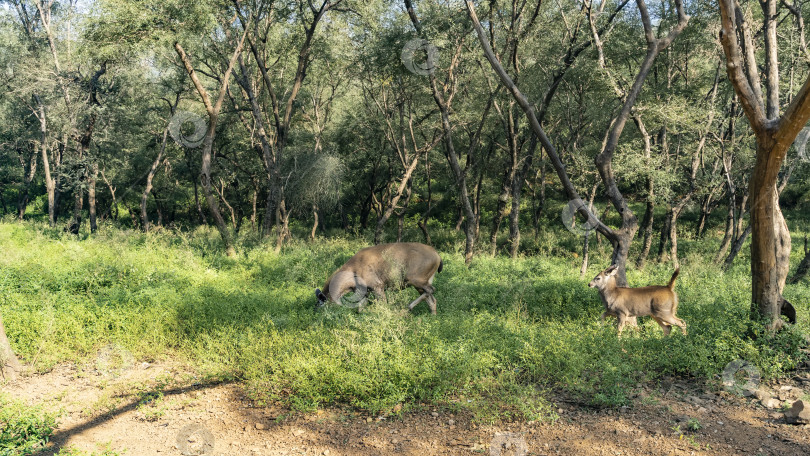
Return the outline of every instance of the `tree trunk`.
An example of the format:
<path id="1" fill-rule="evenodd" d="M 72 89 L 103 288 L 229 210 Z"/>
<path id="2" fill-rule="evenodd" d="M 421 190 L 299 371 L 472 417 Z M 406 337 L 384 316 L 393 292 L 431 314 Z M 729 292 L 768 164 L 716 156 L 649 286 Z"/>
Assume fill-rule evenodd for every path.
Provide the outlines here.
<path id="1" fill-rule="evenodd" d="M 315 240 L 315 235 L 318 227 L 319 221 L 318 208 L 316 204 L 313 204 L 312 207 L 313 216 L 314 220 L 312 229 L 310 235 L 310 240 L 313 241 Z"/>
<path id="2" fill-rule="evenodd" d="M 24 178 L 23 187 L 17 203 L 17 214 L 18 220 L 22 221 L 24 217 L 30 198 L 30 187 L 36 172 L 38 157 L 35 148 L 30 154 L 28 158 L 24 163 Z"/>
<path id="3" fill-rule="evenodd" d="M 699 218 L 697 225 L 696 236 L 697 238 L 701 238 L 703 235 L 707 221 L 711 211 L 710 210 L 712 197 L 712 193 L 706 195 L 703 199 L 701 203 L 701 210 Z"/>
<path id="4" fill-rule="evenodd" d="M 98 173 L 98 163 L 94 162 L 91 166 L 91 172 L 88 178 L 88 204 L 90 228 L 92 234 L 93 233 L 97 232 L 98 227 L 97 222 L 96 193 L 96 185 Z"/>
<path id="5" fill-rule="evenodd" d="M 661 228 L 660 233 L 658 252 L 658 258 L 657 260 L 660 264 L 666 260 L 666 249 L 667 243 L 669 239 L 671 230 L 670 227 L 672 222 L 673 214 L 673 208 L 669 207 L 666 214 L 664 222 Z"/>
<path id="6" fill-rule="evenodd" d="M 432 245 L 430 235 L 428 229 L 428 222 L 430 213 L 432 209 L 432 191 L 430 169 L 430 164 L 429 157 L 427 155 L 425 161 L 427 184 L 427 189 L 428 193 L 427 198 L 427 208 L 421 217 L 417 224 L 423 233 L 426 245 Z"/>
<path id="7" fill-rule="evenodd" d="M 200 96 L 205 104 L 209 119 L 207 131 L 202 144 L 202 163 L 200 177 L 204 195 L 206 199 L 212 216 L 222 239 L 227 256 L 233 257 L 236 253 L 228 229 L 221 214 L 218 202 L 213 194 L 211 184 L 211 164 L 213 145 L 216 134 L 216 126 L 218 117 L 236 59 L 241 53 L 247 32 L 244 32 L 230 59 L 228 67 L 223 77 L 217 100 L 212 104 L 206 90 L 199 80 L 189 58 L 178 41 L 174 43 L 175 49 Z"/>
<path id="8" fill-rule="evenodd" d="M 520 211 L 521 197 L 523 182 L 523 173 L 519 172 L 513 181 L 512 194 L 512 206 L 509 215 L 509 235 L 510 257 L 516 258 L 519 250 L 520 242 L 520 223 L 519 219 Z M 532 161 L 527 157 L 526 162 Z"/>
<path id="9" fill-rule="evenodd" d="M 258 190 L 258 185 L 254 179 L 253 181 L 253 192 L 251 202 L 252 206 L 252 210 L 250 219 L 251 225 L 251 230 L 253 233 L 257 233 L 257 228 L 256 224 L 257 218 L 257 207 L 259 188 Z"/>
<path id="10" fill-rule="evenodd" d="M 674 269 L 679 269 L 680 266 L 677 251 L 677 221 L 682 211 L 682 207 L 676 207 L 673 211 L 671 220 L 669 224 L 670 253 L 670 255 Z"/>
<path id="11" fill-rule="evenodd" d="M 49 224 L 52 228 L 56 226 L 56 184 L 55 180 L 52 176 L 50 162 L 48 155 L 47 128 L 44 107 L 38 97 L 34 96 L 40 102 L 38 117 L 40 121 L 40 127 L 41 135 L 40 144 L 46 188 L 48 200 L 48 210 Z"/>
<path id="12" fill-rule="evenodd" d="M 151 192 L 155 201 L 156 211 L 158 216 L 157 223 L 158 227 L 163 227 L 164 225 L 163 207 L 160 199 L 157 194 L 155 189 L 153 188 Z"/>
<path id="13" fill-rule="evenodd" d="M 78 235 L 81 227 L 82 220 L 83 200 L 84 200 L 83 189 L 81 185 L 77 185 L 77 186 L 74 190 L 74 206 L 72 214 L 72 218 L 69 227 L 69 232 L 75 235 Z"/>
<path id="14" fill-rule="evenodd" d="M 234 256 L 235 252 L 229 232 L 221 213 L 217 199 L 213 193 L 211 182 L 211 155 L 216 126 L 212 123 L 208 130 L 206 137 L 203 143 L 203 149 L 202 168 L 199 176 L 203 190 L 204 195 L 208 204 L 209 211 L 214 219 L 215 224 L 222 238 L 227 256 Z"/>
<path id="15" fill-rule="evenodd" d="M 497 238 L 502 220 L 506 215 L 506 209 L 509 196 L 513 171 L 513 164 L 510 163 L 504 174 L 501 193 L 498 195 L 497 206 L 494 212 L 492 226 L 490 236 L 490 255 L 495 256 L 497 248 Z"/>
<path id="16" fill-rule="evenodd" d="M 779 205 L 775 179 L 769 183 L 765 174 L 766 168 L 760 162 L 770 154 L 769 150 L 758 150 L 758 158 L 750 184 L 750 195 L 756 198 L 751 210 L 752 242 L 751 246 L 752 296 L 752 312 L 766 320 L 767 327 L 772 330 L 778 330 L 782 325 L 782 321 L 779 317 L 782 312 L 782 293 L 789 269 L 789 259 L 791 247 L 790 235 Z"/>
<path id="17" fill-rule="evenodd" d="M 743 245 L 752 231 L 751 223 L 746 228 L 735 241 L 729 253 L 724 262 L 723 269 L 728 270 L 732 265 L 734 260 L 741 249 Z"/>
<path id="18" fill-rule="evenodd" d="M 722 239 L 720 248 L 714 260 L 715 263 L 719 263 L 726 255 L 734 234 L 735 218 L 735 208 L 734 195 L 730 193 L 728 213 L 726 220 L 725 230 L 723 239 Z"/>
<path id="19" fill-rule="evenodd" d="M 164 130 L 160 149 L 156 158 L 153 162 L 146 176 L 146 184 L 143 192 L 141 196 L 140 208 L 141 224 L 144 232 L 148 232 L 150 227 L 148 218 L 147 209 L 148 196 L 153 187 L 153 179 L 165 152 L 168 139 L 169 127 L 167 126 Z M 174 106 L 171 110 L 171 114 L 174 115 Z M 196 198 L 196 190 L 195 192 L 195 200 Z"/>
<path id="20" fill-rule="evenodd" d="M 237 234 L 238 232 L 237 213 L 233 206 L 228 202 L 225 196 L 226 187 L 222 179 L 220 179 L 220 186 L 214 188 L 221 202 L 224 204 L 230 215 L 231 220 L 231 224 Z"/>
<path id="21" fill-rule="evenodd" d="M 280 252 L 285 240 L 291 239 L 291 234 L 289 230 L 289 223 L 290 211 L 287 210 L 285 201 L 282 199 L 278 207 L 277 215 L 279 222 L 279 227 L 277 241 L 275 248 L 276 253 Z"/>
<path id="22" fill-rule="evenodd" d="M 634 114 L 633 118 L 642 136 L 644 147 L 645 163 L 647 168 L 646 185 L 647 189 L 646 200 L 646 208 L 641 225 L 641 229 L 644 233 L 642 250 L 637 259 L 636 264 L 637 268 L 642 269 L 649 254 L 652 242 L 654 210 L 655 206 L 654 189 L 654 181 L 652 175 L 652 163 L 651 159 L 652 151 L 652 145 L 651 136 L 648 132 L 642 120 L 640 114 Z M 666 134 L 666 126 L 663 125 L 658 136 L 665 142 Z"/>
<path id="23" fill-rule="evenodd" d="M 582 264 L 580 270 L 580 277 L 583 278 L 586 274 L 589 262 L 589 246 L 590 234 L 591 230 L 586 230 L 583 239 L 582 258 L 583 256 Z M 591 194 L 589 200 L 589 211 L 593 212 L 593 204 L 598 186 L 596 183 L 592 189 Z"/>
<path id="24" fill-rule="evenodd" d="M 533 223 L 535 231 L 535 240 L 537 240 L 539 233 L 540 219 L 545 208 L 546 202 L 546 160 L 541 158 L 539 183 L 538 182 L 539 190 L 539 198 L 534 198 L 536 205 L 533 216 Z M 541 157 L 543 151 L 541 147 Z"/>
<path id="25" fill-rule="evenodd" d="M 513 259 L 517 256 L 520 243 L 520 227 L 519 223 L 520 208 L 523 186 L 527 175 L 531 168 L 537 144 L 537 138 L 532 134 L 527 154 L 523 159 L 523 165 L 518 169 L 513 177 L 512 188 L 512 206 L 510 214 L 510 235 L 509 239 L 510 251 L 510 255 Z"/>
<path id="26" fill-rule="evenodd" d="M 476 235 L 476 217 L 472 207 L 468 191 L 466 174 L 459 164 L 458 156 L 455 150 L 452 133 L 453 129 L 450 120 L 449 104 L 439 90 L 439 83 L 433 70 L 429 74 L 430 86 L 434 100 L 441 113 L 441 119 L 445 149 L 445 152 L 455 179 L 459 198 L 467 222 L 465 228 L 465 264 L 470 264 L 473 258 Z M 406 9 L 418 34 L 422 35 L 422 27 L 417 17 L 410 0 L 405 0 Z M 452 84 L 453 91 L 457 85 Z M 453 60 L 457 62 L 458 58 Z"/>
<path id="27" fill-rule="evenodd" d="M 112 216 L 114 220 L 118 220 L 118 210 L 116 197 L 115 192 L 116 192 L 116 188 L 112 186 L 110 181 L 106 177 L 104 170 L 102 168 L 101 173 L 102 179 L 107 186 L 111 194 L 111 203 L 110 207 L 107 212 Z M 104 219 L 105 215 L 101 218 Z"/>
<path id="28" fill-rule="evenodd" d="M 752 201 L 750 225 L 752 229 L 751 258 L 752 288 L 751 318 L 762 320 L 768 330 L 775 332 L 784 325 L 779 315 L 785 313 L 795 322 L 795 309 L 781 296 L 788 272 L 791 241 L 786 223 L 779 207 L 778 174 L 792 143 L 810 118 L 810 76 L 791 100 L 780 117 L 780 90 L 778 60 L 776 0 L 761 0 L 763 16 L 765 92 L 763 97 L 760 75 L 749 27 L 738 3 L 731 0 L 720 0 L 721 26 L 720 38 L 727 61 L 728 75 L 756 137 L 757 148 L 756 159 L 749 184 L 749 195 Z"/>
<path id="29" fill-rule="evenodd" d="M 417 165 L 419 158 L 418 152 L 411 163 L 405 171 L 400 181 L 395 195 L 390 200 L 378 221 L 376 226 L 374 238 L 374 244 L 379 244 L 382 240 L 382 232 L 385 224 L 391 216 L 396 208 L 398 203 L 406 189 L 410 187 L 411 176 Z"/>
<path id="30" fill-rule="evenodd" d="M 198 186 L 196 179 L 192 179 L 194 191 L 195 206 L 199 216 L 202 224 L 206 225 L 208 224 L 207 219 L 200 203 Z"/>
<path id="31" fill-rule="evenodd" d="M 398 228 L 397 235 L 397 242 L 401 242 L 403 237 L 404 227 L 404 218 L 412 196 L 412 182 L 409 178 L 408 185 L 406 191 L 406 197 L 404 202 L 401 208 L 397 213 Z"/>
<path id="32" fill-rule="evenodd" d="M 641 229 L 644 232 L 643 239 L 642 249 L 636 262 L 636 267 L 641 270 L 644 266 L 650 251 L 652 243 L 654 208 L 655 208 L 653 195 L 649 194 L 648 195 L 645 212 L 642 220 Z"/>

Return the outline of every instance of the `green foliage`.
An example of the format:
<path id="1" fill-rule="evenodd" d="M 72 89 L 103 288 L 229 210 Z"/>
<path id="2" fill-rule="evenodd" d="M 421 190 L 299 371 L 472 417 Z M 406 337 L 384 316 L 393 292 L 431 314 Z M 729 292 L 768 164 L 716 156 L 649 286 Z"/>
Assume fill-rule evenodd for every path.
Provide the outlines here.
<path id="1" fill-rule="evenodd" d="M 109 446 L 100 452 L 90 452 L 84 451 L 79 449 L 74 446 L 69 446 L 61 449 L 55 456 L 119 456 L 122 454 L 109 448 Z"/>
<path id="2" fill-rule="evenodd" d="M 131 352 L 135 359 L 179 358 L 199 368 L 201 376 L 240 379 L 257 402 L 277 402 L 302 410 L 342 403 L 370 413 L 383 413 L 402 403 L 409 409 L 425 404 L 472 409 L 481 420 L 520 418 L 555 418 L 548 400 L 550 390 L 561 390 L 584 403 L 600 406 L 626 405 L 636 385 L 670 375 L 716 378 L 730 360 L 743 359 L 757 366 L 768 379 L 794 369 L 801 360 L 807 321 L 775 336 L 758 333 L 760 326 L 748 320 L 749 280 L 743 267 L 725 273 L 698 258 L 685 258 L 677 288 L 681 298 L 679 314 L 689 325 L 689 335 L 664 336 L 656 324 L 644 321 L 638 333 L 618 339 L 611 319 L 603 328 L 597 321 L 603 307 L 595 291 L 585 286 L 597 267 L 581 280 L 575 264 L 557 253 L 515 259 L 478 257 L 468 269 L 459 253 L 442 253 L 445 267 L 436 279 L 439 316 L 434 316 L 422 305 L 409 314 L 404 308 L 417 294 L 411 289 L 388 292 L 389 304 L 373 301 L 363 314 L 335 305 L 315 312 L 314 288 L 365 243 L 338 239 L 290 246 L 277 255 L 269 246 L 244 239 L 237 259 L 223 256 L 213 230 L 151 234 L 109 229 L 81 242 L 38 224 L 0 224 L 0 306 L 12 343 L 23 359 L 41 370 L 68 360 L 91 369 L 100 349 L 113 343 Z M 632 285 L 665 283 L 671 269 L 663 265 L 628 274 Z M 146 417 L 160 417 L 160 391 L 145 391 L 140 405 Z M 593 265 L 605 263 L 608 252 L 596 250 Z M 800 315 L 808 312 L 807 300 L 795 300 Z"/>
<path id="3" fill-rule="evenodd" d="M 11 400 L 3 394 L 0 398 L 0 456 L 21 456 L 32 455 L 48 443 L 56 424 L 55 416 L 36 407 L 29 407 L 18 401 Z"/>

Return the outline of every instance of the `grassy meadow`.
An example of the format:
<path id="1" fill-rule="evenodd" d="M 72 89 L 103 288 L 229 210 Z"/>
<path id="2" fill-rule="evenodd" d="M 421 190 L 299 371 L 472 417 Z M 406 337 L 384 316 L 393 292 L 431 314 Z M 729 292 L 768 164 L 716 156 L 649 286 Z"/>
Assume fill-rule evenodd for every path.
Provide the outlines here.
<path id="1" fill-rule="evenodd" d="M 427 405 L 470 410 L 481 420 L 556 418 L 549 399 L 558 392 L 592 407 L 627 405 L 639 383 L 653 383 L 667 375 L 692 376 L 717 382 L 725 365 L 739 358 L 758 366 L 765 378 L 783 375 L 802 361 L 810 311 L 810 288 L 806 283 L 788 286 L 785 295 L 797 307 L 800 323 L 774 337 L 760 334 L 757 324 L 749 322 L 750 284 L 747 247 L 729 273 L 705 260 L 713 255 L 719 240 L 681 241 L 681 274 L 675 287 L 680 296 L 679 316 L 687 322 L 690 334 L 665 337 L 655 323 L 645 318 L 640 332 L 617 339 L 613 318 L 604 326 L 598 324 L 602 306 L 596 291 L 586 284 L 606 264 L 610 246 L 592 244 L 591 268 L 583 279 L 579 275 L 579 239 L 560 229 L 525 241 L 535 253 L 515 259 L 478 255 L 468 269 L 464 264 L 459 242 L 439 243 L 445 270 L 436 277 L 438 315 L 433 317 L 423 303 L 408 315 L 405 305 L 418 295 L 413 288 L 389 293 L 388 304 L 372 300 L 364 314 L 335 304 L 316 312 L 313 290 L 368 240 L 332 238 L 309 242 L 297 241 L 275 254 L 271 244 L 243 234 L 236 258 L 224 257 L 216 231 L 202 228 L 192 232 L 161 231 L 148 234 L 106 226 L 96 235 L 72 236 L 38 222 L 0 222 L 0 307 L 13 348 L 24 362 L 41 372 L 66 361 L 90 371 L 102 351 L 111 347 L 132 354 L 132 361 L 175 359 L 194 367 L 201 377 L 239 380 L 258 403 L 279 403 L 301 411 L 332 405 L 348 406 L 365 413 L 388 412 L 400 403 L 405 411 Z M 642 272 L 631 268 L 627 277 L 633 286 L 666 283 L 672 272 L 671 265 L 650 263 Z M 438 230 L 433 235 L 440 240 L 462 235 Z M 794 266 L 800 260 L 801 248 L 794 248 Z"/>

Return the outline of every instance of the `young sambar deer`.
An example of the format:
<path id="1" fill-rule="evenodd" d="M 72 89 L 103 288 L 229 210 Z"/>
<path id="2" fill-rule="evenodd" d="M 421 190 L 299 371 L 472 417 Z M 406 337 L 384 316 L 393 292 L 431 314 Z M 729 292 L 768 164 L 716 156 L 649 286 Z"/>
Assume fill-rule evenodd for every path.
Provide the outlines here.
<path id="1" fill-rule="evenodd" d="M 410 285 L 417 289 L 422 294 L 408 306 L 410 311 L 423 300 L 427 301 L 432 314 L 436 314 L 436 299 L 433 295 L 435 290 L 432 284 L 436 273 L 442 271 L 443 263 L 438 253 L 432 247 L 419 243 L 388 243 L 365 248 L 360 250 L 328 278 L 322 290 L 316 288 L 315 293 L 318 301 L 316 308 L 323 306 L 331 299 L 334 303 L 341 303 L 341 297 L 354 291 L 359 313 L 367 300 L 365 292 L 370 291 L 386 300 L 385 289 Z"/>
<path id="2" fill-rule="evenodd" d="M 601 317 L 603 322 L 606 316 L 615 316 L 618 320 L 617 329 L 620 337 L 624 326 L 636 317 L 651 316 L 661 327 L 666 335 L 670 334 L 672 326 L 678 326 L 686 335 L 686 323 L 677 317 L 678 297 L 674 290 L 675 281 L 679 273 L 679 269 L 675 270 L 667 286 L 651 286 L 636 288 L 617 287 L 616 282 L 617 265 L 613 265 L 600 273 L 589 283 L 589 287 L 598 289 L 601 298 L 606 308 Z"/>

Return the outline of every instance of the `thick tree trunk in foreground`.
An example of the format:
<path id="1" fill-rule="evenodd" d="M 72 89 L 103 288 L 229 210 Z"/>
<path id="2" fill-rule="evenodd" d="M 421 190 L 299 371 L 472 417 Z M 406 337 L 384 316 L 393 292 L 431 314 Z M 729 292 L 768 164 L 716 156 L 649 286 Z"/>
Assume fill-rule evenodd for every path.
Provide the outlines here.
<path id="1" fill-rule="evenodd" d="M 768 182 L 761 166 L 755 166 L 755 173 L 752 177 L 749 192 L 757 197 L 751 208 L 752 241 L 751 246 L 752 290 L 753 300 L 752 311 L 760 316 L 770 320 L 769 326 L 775 330 L 782 326 L 779 316 L 782 312 L 782 294 L 789 269 L 789 259 L 791 248 L 791 238 L 779 205 L 776 181 Z M 765 157 L 770 154 L 758 151 L 758 157 Z"/>
<path id="2" fill-rule="evenodd" d="M 728 75 L 756 137 L 757 154 L 749 185 L 749 196 L 751 200 L 751 228 L 752 318 L 761 319 L 769 330 L 777 332 L 783 325 L 780 314 L 792 315 L 795 322 L 795 309 L 781 296 L 788 272 L 791 242 L 787 226 L 779 207 L 777 183 L 778 174 L 790 146 L 810 118 L 810 76 L 780 117 L 780 110 L 776 0 L 764 0 L 759 3 L 763 11 L 764 65 L 766 80 L 764 97 L 751 33 L 739 4 L 734 0 L 719 0 L 722 26 L 720 37 L 726 58 Z"/>

